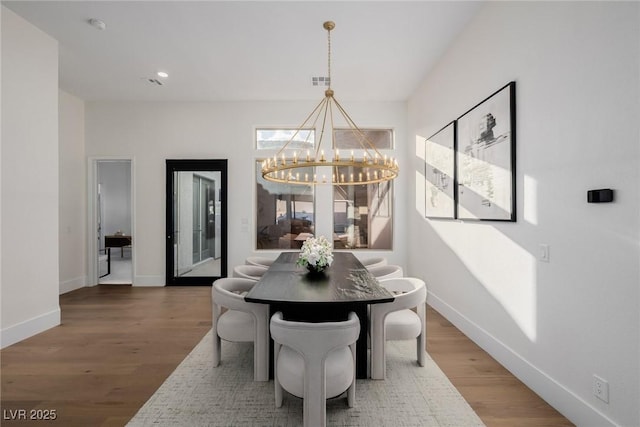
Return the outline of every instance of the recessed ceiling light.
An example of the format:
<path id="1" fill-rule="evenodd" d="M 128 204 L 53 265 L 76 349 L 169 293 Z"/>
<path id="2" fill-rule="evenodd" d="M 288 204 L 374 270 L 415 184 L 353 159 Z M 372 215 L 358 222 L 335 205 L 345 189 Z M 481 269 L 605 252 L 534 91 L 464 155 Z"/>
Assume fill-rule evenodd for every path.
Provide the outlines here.
<path id="1" fill-rule="evenodd" d="M 94 18 L 92 18 L 88 20 L 88 23 L 94 27 L 95 28 L 101 30 L 105 30 L 106 28 L 106 23 L 101 20 Z"/>
<path id="2" fill-rule="evenodd" d="M 157 73 L 157 77 L 158 76 L 162 78 L 167 78 L 169 76 L 168 73 L 167 73 L 163 71 L 158 71 Z"/>

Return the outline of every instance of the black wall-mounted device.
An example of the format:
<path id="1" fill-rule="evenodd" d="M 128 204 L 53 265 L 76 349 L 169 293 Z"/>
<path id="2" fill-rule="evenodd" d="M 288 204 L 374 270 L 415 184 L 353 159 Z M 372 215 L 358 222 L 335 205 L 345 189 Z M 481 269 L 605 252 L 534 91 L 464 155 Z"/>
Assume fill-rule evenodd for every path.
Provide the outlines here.
<path id="1" fill-rule="evenodd" d="M 588 203 L 598 203 L 613 202 L 613 189 L 598 189 L 596 190 L 589 190 L 587 194 Z"/>

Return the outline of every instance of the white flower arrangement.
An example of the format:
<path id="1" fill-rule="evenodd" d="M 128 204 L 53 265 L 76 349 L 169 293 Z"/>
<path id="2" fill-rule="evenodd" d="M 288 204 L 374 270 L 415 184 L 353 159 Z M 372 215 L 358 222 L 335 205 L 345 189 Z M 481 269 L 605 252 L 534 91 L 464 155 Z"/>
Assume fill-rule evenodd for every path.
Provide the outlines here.
<path id="1" fill-rule="evenodd" d="M 330 242 L 323 236 L 319 236 L 318 238 L 312 237 L 305 240 L 303 244 L 297 261 L 297 265 L 306 267 L 310 270 L 321 271 L 331 265 L 333 261 L 332 246 Z"/>

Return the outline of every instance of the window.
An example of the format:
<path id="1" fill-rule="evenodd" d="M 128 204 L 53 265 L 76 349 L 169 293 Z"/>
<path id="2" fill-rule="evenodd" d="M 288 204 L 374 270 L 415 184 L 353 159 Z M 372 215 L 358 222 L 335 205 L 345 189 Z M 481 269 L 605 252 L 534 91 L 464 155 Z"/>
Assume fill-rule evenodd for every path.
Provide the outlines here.
<path id="1" fill-rule="evenodd" d="M 256 243 L 256 249 L 299 249 L 308 235 L 314 233 L 315 207 L 315 196 L 314 187 L 310 185 L 291 185 L 268 182 L 261 177 L 261 159 L 256 164 L 256 204 L 257 208 L 256 221 L 257 228 Z M 302 173 L 313 174 L 313 168 L 309 168 L 308 172 L 302 169 Z"/>
<path id="2" fill-rule="evenodd" d="M 291 140 L 288 149 L 314 150 L 315 136 L 314 129 L 292 129 L 265 128 L 256 130 L 256 249 L 283 249 L 298 250 L 306 238 L 316 234 L 316 214 L 326 219 L 333 217 L 333 224 L 326 220 L 319 223 L 322 230 L 317 232 L 328 236 L 333 228 L 334 248 L 339 249 L 362 249 L 391 250 L 393 241 L 393 186 L 391 182 L 363 185 L 330 186 L 317 191 L 313 185 L 290 185 L 265 181 L 261 175 L 261 160 L 272 156 Z M 392 152 L 394 143 L 392 129 L 361 129 L 375 148 L 388 154 Z M 351 129 L 333 129 L 334 147 L 343 150 L 357 150 L 362 147 Z M 343 166 L 337 173 L 346 176 L 359 172 Z M 300 175 L 314 176 L 314 167 L 299 171 Z"/>
<path id="3" fill-rule="evenodd" d="M 303 129 L 299 130 L 295 129 L 256 129 L 256 148 L 259 150 L 280 150 L 287 142 L 292 141 L 287 148 L 290 149 L 305 149 L 312 150 L 315 145 L 315 131 L 311 129 Z"/>
<path id="4" fill-rule="evenodd" d="M 371 143 L 375 149 L 393 149 L 393 131 L 390 129 L 360 129 Z M 359 137 L 357 133 L 350 129 L 334 129 L 334 148 L 347 150 L 350 149 L 361 149 L 362 145 L 359 141 Z M 369 149 L 368 144 L 363 144 Z"/>
<path id="5" fill-rule="evenodd" d="M 339 249 L 371 249 L 388 250 L 392 249 L 392 183 L 390 181 L 381 183 L 365 185 L 333 186 L 333 206 L 334 248 Z M 346 167 L 341 173 L 349 174 Z"/>
<path id="6" fill-rule="evenodd" d="M 333 186 L 333 210 L 334 244 L 335 248 L 358 249 L 371 249 L 388 250 L 392 249 L 393 232 L 392 227 L 392 182 L 385 182 L 377 184 L 345 186 Z M 376 150 L 393 149 L 393 131 L 389 129 L 360 129 Z M 358 140 L 358 135 L 350 129 L 334 129 L 334 147 L 339 149 L 354 150 L 362 148 L 362 144 Z M 348 177 L 354 172 L 347 167 L 339 169 L 338 174 Z"/>

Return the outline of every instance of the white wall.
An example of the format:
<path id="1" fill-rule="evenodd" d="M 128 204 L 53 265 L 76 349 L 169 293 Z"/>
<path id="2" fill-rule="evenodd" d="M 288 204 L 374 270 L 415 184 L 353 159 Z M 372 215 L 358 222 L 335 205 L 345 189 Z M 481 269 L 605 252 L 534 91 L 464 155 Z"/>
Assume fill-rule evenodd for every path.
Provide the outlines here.
<path id="1" fill-rule="evenodd" d="M 426 279 L 429 289 L 429 302 L 567 417 L 580 426 L 640 426 L 638 403 L 640 399 L 639 214 L 639 75 L 639 2 L 488 2 L 409 101 L 409 134 L 415 139 L 413 192 L 417 196 L 408 218 L 413 235 L 409 247 L 409 273 Z M 511 80 L 517 81 L 517 223 L 436 221 L 424 219 L 423 140 Z M 612 188 L 616 191 L 614 204 L 586 204 L 587 189 Z M 610 402 L 605 404 L 592 395 L 592 378 L 595 373 L 609 382 Z M 540 243 L 550 244 L 550 263 L 537 261 Z"/>
<path id="2" fill-rule="evenodd" d="M 58 51 L 57 42 L 6 8 L 2 7 L 1 28 L 2 82 L 2 176 L 1 275 L 1 327 L 2 333 L 1 346 L 5 347 L 60 323 L 59 294 L 58 239 Z"/>
<path id="3" fill-rule="evenodd" d="M 209 104 L 205 103 L 182 103 L 86 102 L 86 147 L 88 156 L 108 156 L 131 157 L 136 159 L 135 193 L 136 255 L 134 284 L 139 285 L 164 285 L 165 278 L 165 159 L 196 158 L 208 159 L 229 158 L 228 218 L 229 272 L 234 265 L 242 263 L 247 256 L 255 254 L 255 241 L 254 212 L 255 208 L 254 131 L 256 127 L 298 126 L 315 105 L 317 100 L 306 102 L 242 102 Z M 397 146 L 403 154 L 406 143 L 406 107 L 404 103 L 369 103 L 355 104 L 342 102 L 359 127 L 390 127 L 395 129 Z M 404 242 L 406 234 L 406 223 L 395 218 L 395 251 L 383 253 L 394 263 L 404 264 Z M 395 206 L 406 206 L 407 195 L 401 188 L 408 177 L 404 176 L 396 183 Z M 330 217 L 331 203 L 317 206 L 319 216 Z M 364 255 L 375 255 L 368 251 Z"/>
<path id="4" fill-rule="evenodd" d="M 84 101 L 61 90 L 59 96 L 59 258 L 60 294 L 68 292 L 86 285 L 87 266 L 86 229 L 87 214 L 86 197 L 86 190 L 87 180 L 84 137 Z"/>

